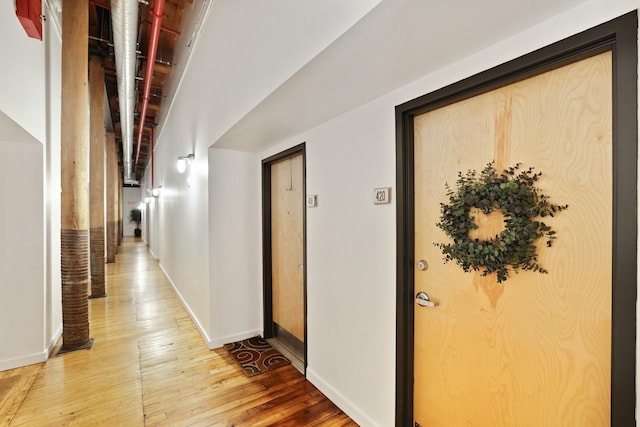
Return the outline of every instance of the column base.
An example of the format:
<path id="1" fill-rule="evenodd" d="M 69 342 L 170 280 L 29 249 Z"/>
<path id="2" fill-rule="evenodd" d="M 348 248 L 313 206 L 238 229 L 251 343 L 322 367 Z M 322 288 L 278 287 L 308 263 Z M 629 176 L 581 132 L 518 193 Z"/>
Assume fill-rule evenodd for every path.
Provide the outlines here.
<path id="1" fill-rule="evenodd" d="M 94 341 L 94 339 L 90 338 L 88 342 L 82 345 L 71 348 L 60 348 L 56 354 L 56 356 L 71 352 L 80 350 L 89 349 L 91 348 Z"/>

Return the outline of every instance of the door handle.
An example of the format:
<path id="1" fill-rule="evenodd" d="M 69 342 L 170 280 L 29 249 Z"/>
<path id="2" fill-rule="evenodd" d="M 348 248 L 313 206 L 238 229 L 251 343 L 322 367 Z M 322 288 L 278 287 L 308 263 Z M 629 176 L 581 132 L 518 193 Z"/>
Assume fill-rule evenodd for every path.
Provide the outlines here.
<path id="1" fill-rule="evenodd" d="M 439 305 L 439 303 L 435 301 L 432 301 L 429 296 L 426 292 L 420 292 L 416 294 L 416 303 L 421 306 L 426 307 L 435 307 Z"/>

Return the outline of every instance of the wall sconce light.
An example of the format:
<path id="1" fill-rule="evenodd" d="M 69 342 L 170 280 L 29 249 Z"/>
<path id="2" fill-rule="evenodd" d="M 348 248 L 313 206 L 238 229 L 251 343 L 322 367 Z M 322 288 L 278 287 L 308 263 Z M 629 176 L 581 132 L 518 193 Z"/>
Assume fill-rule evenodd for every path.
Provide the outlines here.
<path id="1" fill-rule="evenodd" d="M 152 196 L 158 198 L 160 194 L 160 190 L 161 186 L 159 187 L 154 187 L 151 192 Z"/>
<path id="2" fill-rule="evenodd" d="M 193 153 L 192 153 L 187 156 L 179 157 L 178 157 L 176 165 L 177 169 L 179 173 L 184 173 L 191 162 L 194 158 L 195 157 Z"/>

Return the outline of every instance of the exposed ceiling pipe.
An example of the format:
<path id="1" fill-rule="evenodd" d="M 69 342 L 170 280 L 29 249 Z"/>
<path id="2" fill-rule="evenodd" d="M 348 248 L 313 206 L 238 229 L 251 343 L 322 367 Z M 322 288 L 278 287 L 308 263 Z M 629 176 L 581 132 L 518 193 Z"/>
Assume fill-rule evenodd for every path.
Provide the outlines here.
<path id="1" fill-rule="evenodd" d="M 152 20 L 148 51 L 146 65 L 145 80 L 140 117 L 139 124 L 140 122 L 135 160 L 135 165 L 138 165 L 140 151 L 148 103 L 150 98 L 150 92 L 152 83 L 153 69 L 155 63 L 162 19 L 164 15 L 164 10 L 165 0 L 156 0 L 152 12 Z"/>
<path id="2" fill-rule="evenodd" d="M 138 10 L 138 0 L 111 0 L 111 10 L 117 77 L 117 84 L 119 97 L 120 117 L 123 149 L 124 181 L 130 183 L 134 180 L 132 176 L 132 155 L 135 91 L 136 38 L 137 34 Z"/>
<path id="3" fill-rule="evenodd" d="M 167 32 L 174 35 L 179 36 L 182 34 L 178 31 L 162 26 L 160 27 L 161 31 Z M 145 23 L 147 23 L 151 24 L 153 22 L 150 20 L 145 20 Z"/>

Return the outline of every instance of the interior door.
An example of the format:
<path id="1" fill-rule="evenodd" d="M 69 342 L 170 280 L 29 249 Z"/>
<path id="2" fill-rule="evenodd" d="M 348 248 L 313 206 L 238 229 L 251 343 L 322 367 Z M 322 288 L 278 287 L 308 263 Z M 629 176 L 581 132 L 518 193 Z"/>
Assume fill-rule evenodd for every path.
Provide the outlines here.
<path id="1" fill-rule="evenodd" d="M 304 354 L 305 329 L 304 286 L 304 196 L 303 154 L 299 153 L 271 164 L 271 204 L 272 306 L 274 335 L 278 338 L 302 359 Z"/>
<path id="2" fill-rule="evenodd" d="M 421 426 L 601 426 L 610 424 L 611 362 L 612 192 L 612 53 L 607 52 L 414 117 L 414 192 L 415 260 L 426 260 L 426 270 L 415 268 L 415 292 L 425 292 L 440 305 L 433 307 L 414 306 L 414 421 Z M 440 203 L 447 203 L 445 183 L 455 184 L 458 171 L 479 170 L 493 160 L 499 171 L 518 162 L 543 174 L 537 185 L 554 203 L 570 205 L 568 209 L 545 221 L 557 231 L 557 238 L 550 249 L 540 242 L 538 250 L 540 264 L 548 270 L 548 275 L 527 271 L 511 274 L 507 281 L 499 285 L 495 276 L 464 272 L 454 262 L 444 263 L 442 254 L 434 242 L 448 242 L 448 238 L 435 224 L 439 221 Z M 486 217 L 479 231 L 498 229 L 501 221 Z"/>

